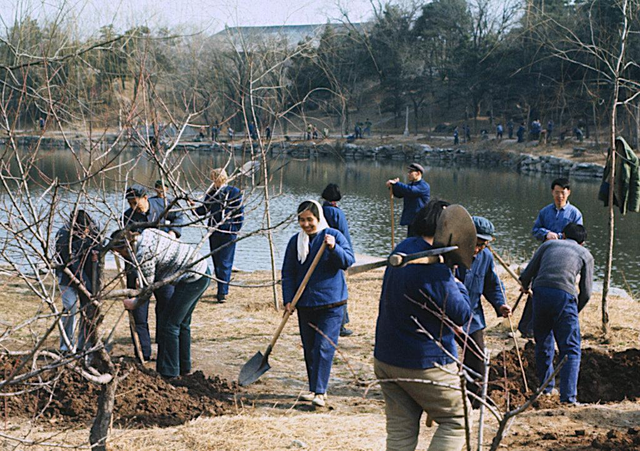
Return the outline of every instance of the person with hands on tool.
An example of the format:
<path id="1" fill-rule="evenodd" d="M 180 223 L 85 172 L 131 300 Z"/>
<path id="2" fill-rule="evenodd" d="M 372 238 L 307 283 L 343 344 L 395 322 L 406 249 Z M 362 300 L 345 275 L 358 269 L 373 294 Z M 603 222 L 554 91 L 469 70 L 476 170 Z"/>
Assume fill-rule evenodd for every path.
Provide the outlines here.
<path id="1" fill-rule="evenodd" d="M 505 301 L 504 288 L 495 270 L 493 255 L 487 247 L 488 243 L 493 240 L 495 228 L 492 222 L 483 217 L 472 216 L 477 235 L 475 251 L 472 265 L 469 271 L 459 265 L 456 270 L 456 277 L 463 282 L 469 293 L 471 307 L 473 314 L 469 329 L 465 331 L 473 343 L 465 343 L 463 338 L 457 336 L 458 343 L 465 349 L 463 363 L 482 376 L 485 370 L 485 364 L 483 356 L 485 348 L 483 331 L 486 327 L 486 323 L 481 299 L 482 295 L 493 307 L 498 315 L 506 318 L 511 312 L 511 308 Z M 468 389 L 476 394 L 480 394 L 482 388 L 475 384 L 469 384 Z M 473 408 L 479 408 L 479 403 L 472 399 Z"/>
<path id="2" fill-rule="evenodd" d="M 554 179 L 551 185 L 553 203 L 546 206 L 539 213 L 535 221 L 532 231 L 534 237 L 543 242 L 549 240 L 562 239 L 562 231 L 566 225 L 570 223 L 583 224 L 583 216 L 579 209 L 572 205 L 568 200 L 571 193 L 570 184 L 569 180 L 565 178 Z"/>
<path id="3" fill-rule="evenodd" d="M 156 223 L 155 227 L 175 237 L 180 238 L 183 226 L 186 222 L 186 218 L 178 206 L 170 207 L 163 198 L 157 197 L 149 198 L 146 188 L 136 183 L 126 189 L 125 196 L 130 208 L 125 211 L 122 217 L 122 224 L 133 232 L 142 230 L 136 224 L 149 223 Z M 151 359 L 151 341 L 148 322 L 148 303 L 143 303 L 139 309 L 133 311 L 135 323 L 135 329 L 138 335 L 143 358 L 146 361 Z M 156 319 L 159 315 L 159 312 L 173 295 L 173 286 L 167 285 L 158 289 L 154 293 L 156 300 Z M 136 290 L 138 281 L 138 274 L 129 264 L 125 265 L 127 288 Z M 135 348 L 135 340 L 133 340 Z"/>
<path id="4" fill-rule="evenodd" d="M 301 399 L 312 402 L 315 406 L 322 407 L 326 406 L 326 395 L 333 358 L 338 339 L 348 295 L 344 271 L 355 262 L 354 254 L 348 241 L 340 231 L 329 228 L 323 214 L 322 208 L 317 201 L 304 201 L 297 208 L 299 226 L 302 230 L 292 237 L 287 245 L 282 268 L 282 289 L 285 308 L 291 313 L 295 307 L 298 314 L 299 326 L 309 384 L 309 393 L 302 395 Z M 293 306 L 292 301 L 307 271 L 325 242 L 327 250 L 322 256 L 297 304 Z"/>
<path id="5" fill-rule="evenodd" d="M 401 183 L 398 178 L 388 180 L 385 185 L 391 189 L 394 196 L 400 198 L 404 198 L 403 210 L 400 224 L 408 227 L 408 236 L 417 236 L 413 230 L 412 223 L 418 211 L 430 201 L 430 185 L 423 179 L 424 169 L 419 163 L 411 163 L 408 167 L 408 184 Z"/>
<path id="6" fill-rule="evenodd" d="M 453 327 L 464 326 L 471 319 L 472 313 L 467 290 L 461 282 L 455 279 L 450 269 L 443 263 L 428 264 L 412 264 L 396 267 L 388 266 L 384 276 L 376 329 L 374 356 L 374 372 L 380 381 L 385 403 L 387 438 L 387 450 L 414 450 L 418 443 L 420 419 L 424 410 L 438 425 L 429 447 L 429 451 L 460 451 L 465 443 L 465 421 L 464 406 L 460 391 L 449 387 L 460 387 L 458 368 L 451 356 L 458 358 Z M 414 224 L 417 236 L 407 238 L 393 250 L 407 255 L 432 249 L 440 215 L 449 203 L 433 200 L 417 213 Z M 423 380 L 428 383 L 401 381 L 396 379 Z M 432 335 L 420 333 L 417 323 Z"/>
<path id="7" fill-rule="evenodd" d="M 536 372 L 540 382 L 544 381 L 554 372 L 553 363 L 555 351 L 554 341 L 558 344 L 560 361 L 567 355 L 568 359 L 560 371 L 560 399 L 562 403 L 577 404 L 577 387 L 581 356 L 581 340 L 578 314 L 589 301 L 592 290 L 594 263 L 593 255 L 583 246 L 587 236 L 586 230 L 582 225 L 570 223 L 563 230 L 563 239 L 547 241 L 540 246 L 520 277 L 522 285 L 521 292 L 527 292 L 533 280 L 533 331 L 535 342 Z M 554 387 L 554 380 L 545 388 L 545 393 L 551 393 Z M 579 291 L 576 290 L 576 279 L 580 274 Z"/>
<path id="8" fill-rule="evenodd" d="M 165 232 L 155 229 L 146 229 L 141 233 L 118 230 L 111 235 L 113 250 L 128 260 L 130 264 L 140 271 L 140 283 L 142 288 L 164 281 L 173 287 L 172 295 L 158 312 L 157 323 L 157 334 L 158 350 L 156 366 L 158 373 L 168 378 L 189 374 L 191 370 L 191 332 L 190 327 L 192 314 L 197 302 L 210 284 L 210 271 L 205 260 L 201 258 L 194 248 Z M 148 303 L 151 293 L 143 291 L 141 296 L 123 301 L 125 309 L 134 311 L 144 304 Z"/>

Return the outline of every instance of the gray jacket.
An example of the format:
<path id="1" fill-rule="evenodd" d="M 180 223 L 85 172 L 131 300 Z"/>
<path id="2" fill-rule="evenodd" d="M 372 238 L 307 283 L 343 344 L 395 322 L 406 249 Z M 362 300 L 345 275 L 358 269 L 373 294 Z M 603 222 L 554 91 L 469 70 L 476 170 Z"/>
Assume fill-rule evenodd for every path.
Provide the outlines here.
<path id="1" fill-rule="evenodd" d="M 562 290 L 577 297 L 579 311 L 585 306 L 591 297 L 594 267 L 594 260 L 592 255 L 585 247 L 570 239 L 550 240 L 542 244 L 538 249 L 520 277 L 523 287 L 527 289 L 533 280 L 532 288 L 541 287 L 553 288 Z M 576 278 L 580 273 L 579 294 L 576 289 Z"/>

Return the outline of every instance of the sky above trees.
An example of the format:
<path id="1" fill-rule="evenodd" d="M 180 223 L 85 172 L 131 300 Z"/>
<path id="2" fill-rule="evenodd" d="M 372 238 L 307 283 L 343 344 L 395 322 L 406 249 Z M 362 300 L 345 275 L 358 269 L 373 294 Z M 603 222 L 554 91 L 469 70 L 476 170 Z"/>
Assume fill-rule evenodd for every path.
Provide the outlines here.
<path id="1" fill-rule="evenodd" d="M 88 34 L 105 25 L 113 23 L 118 28 L 127 29 L 134 25 L 164 26 L 174 28 L 180 26 L 207 30 L 213 33 L 220 30 L 226 25 L 235 26 L 293 25 L 313 23 L 324 23 L 328 20 L 334 21 L 343 20 L 343 11 L 347 12 L 351 21 L 370 20 L 373 15 L 372 6 L 369 0 L 267 0 L 174 0 L 170 1 L 144 0 L 85 0 L 75 1 L 55 0 L 48 2 L 37 0 L 0 0 L 0 17 L 3 27 L 8 27 L 18 18 L 28 16 L 38 19 L 49 18 L 62 12 L 68 18 L 79 18 L 78 23 Z"/>

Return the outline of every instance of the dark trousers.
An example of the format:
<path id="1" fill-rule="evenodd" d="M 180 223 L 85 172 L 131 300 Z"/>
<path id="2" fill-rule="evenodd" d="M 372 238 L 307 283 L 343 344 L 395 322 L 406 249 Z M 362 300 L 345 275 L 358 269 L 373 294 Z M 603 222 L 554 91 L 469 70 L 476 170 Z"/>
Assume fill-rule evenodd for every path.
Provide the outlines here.
<path id="1" fill-rule="evenodd" d="M 236 246 L 236 241 L 237 235 L 230 233 L 220 233 L 216 232 L 211 235 L 209 239 L 215 274 L 217 281 L 217 295 L 227 295 L 229 291 L 229 283 L 231 276 Z"/>
<path id="2" fill-rule="evenodd" d="M 191 332 L 190 327 L 193 311 L 198 301 L 210 284 L 210 271 L 207 270 L 206 275 L 191 283 L 180 283 L 176 285 L 173 295 L 158 316 L 158 341 L 157 370 L 162 376 L 173 377 L 191 372 L 191 357 L 190 353 L 191 339 Z"/>
<path id="3" fill-rule="evenodd" d="M 145 360 L 149 360 L 151 356 L 151 341 L 148 320 L 149 302 L 147 302 L 133 311 L 133 315 L 135 322 L 135 327 L 139 338 L 143 356 Z M 156 300 L 156 337 L 158 336 L 157 323 L 157 319 L 167 303 L 171 298 L 174 292 L 175 287 L 172 285 L 166 285 L 154 291 L 154 296 Z M 132 336 L 132 340 L 135 348 L 135 342 Z"/>
<path id="4" fill-rule="evenodd" d="M 304 353 L 305 361 L 309 384 L 309 391 L 320 394 L 326 393 L 335 350 L 335 346 L 338 342 L 340 329 L 346 305 L 336 307 L 316 310 L 303 308 L 297 308 L 300 332 Z M 317 332 L 310 324 L 316 326 L 329 340 Z"/>
<path id="5" fill-rule="evenodd" d="M 518 329 L 521 333 L 523 337 L 528 338 L 533 337 L 533 302 L 530 296 L 527 299 L 523 308 L 523 312 L 522 316 L 518 325 Z"/>
<path id="6" fill-rule="evenodd" d="M 482 329 L 469 334 L 463 358 L 463 364 L 484 377 L 485 365 L 483 355 L 485 347 L 483 330 Z M 467 389 L 471 392 L 479 396 L 482 396 L 482 381 L 478 380 L 478 384 L 472 383 L 467 384 Z M 460 337 L 456 336 L 456 340 L 462 349 L 464 346 L 464 342 Z M 474 408 L 478 408 L 479 404 L 472 396 L 470 399 Z"/>
<path id="7" fill-rule="evenodd" d="M 567 355 L 568 359 L 560 371 L 560 398 L 562 402 L 576 402 L 577 388 L 581 356 L 581 340 L 578 316 L 577 300 L 574 296 L 562 290 L 543 287 L 534 288 L 533 305 L 533 315 L 536 363 L 536 371 L 540 384 L 554 372 L 553 361 L 555 353 L 555 341 L 558 345 L 560 361 Z M 555 384 L 552 380 L 545 392 L 550 392 Z"/>

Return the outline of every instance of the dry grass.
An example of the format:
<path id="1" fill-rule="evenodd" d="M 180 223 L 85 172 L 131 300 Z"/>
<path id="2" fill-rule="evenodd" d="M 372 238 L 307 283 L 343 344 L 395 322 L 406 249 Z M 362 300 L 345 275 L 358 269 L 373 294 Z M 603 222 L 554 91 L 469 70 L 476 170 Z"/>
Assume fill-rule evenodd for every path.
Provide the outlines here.
<path id="1" fill-rule="evenodd" d="M 224 417 L 199 419 L 175 428 L 135 430 L 114 429 L 110 442 L 110 450 L 220 450 L 295 449 L 302 446 L 312 450 L 383 449 L 385 437 L 383 404 L 379 390 L 376 386 L 364 397 L 365 387 L 354 378 L 352 369 L 361 380 L 373 381 L 372 356 L 382 272 L 376 271 L 351 277 L 349 281 L 351 327 L 355 334 L 340 341 L 329 390 L 329 409 L 314 411 L 309 405 L 298 401 L 299 394 L 306 390 L 306 376 L 295 316 L 285 329 L 270 358 L 271 369 L 256 384 L 239 390 L 235 411 Z M 194 369 L 235 380 L 242 366 L 252 355 L 266 347 L 282 316 L 273 310 L 272 288 L 242 288 L 234 287 L 226 304 L 213 304 L 213 289 L 209 290 L 195 310 L 192 324 Z M 606 348 L 638 347 L 640 304 L 629 299 L 615 298 L 611 300 L 612 339 Z M 9 421 L 4 433 L 38 438 L 51 437 L 48 441 L 71 444 L 86 444 L 88 428 L 63 431 L 66 424 L 33 424 Z M 0 309 L 3 321 L 21 321 L 40 308 L 40 302 L 26 294 L 20 284 L 11 282 L 0 293 Z M 600 333 L 599 293 L 581 315 L 584 346 L 604 347 Z M 513 340 L 506 336 L 507 326 L 492 314 L 492 308 L 485 306 L 489 321 L 487 332 L 489 347 L 496 350 L 512 346 Z M 524 435 L 556 418 L 537 411 L 520 416 L 513 430 Z M 563 417 L 568 427 L 600 427 L 598 418 L 604 410 L 599 406 L 584 408 L 584 419 Z M 131 353 L 127 327 L 123 322 L 117 329 L 115 355 Z M 234 275 L 237 282 L 254 283 L 269 278 L 263 273 L 239 273 Z M 518 297 L 515 282 L 502 275 L 511 303 Z M 105 322 L 111 326 L 120 312 L 119 303 L 113 303 Z M 419 449 L 426 449 L 433 429 L 423 428 Z M 609 407 L 628 411 L 637 410 L 637 403 L 625 403 Z M 27 331 L 21 334 L 21 347 L 33 340 Z M 539 449 L 534 447 L 520 448 L 512 443 L 509 449 Z M 56 347 L 57 335 L 47 344 Z M 44 327 L 46 323 L 42 321 L 33 327 Z M 0 440 L 0 449 L 9 444 Z M 628 421 L 628 417 L 621 417 L 620 422 Z"/>

